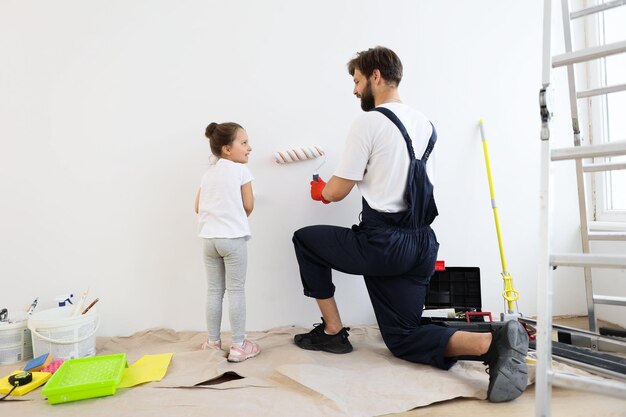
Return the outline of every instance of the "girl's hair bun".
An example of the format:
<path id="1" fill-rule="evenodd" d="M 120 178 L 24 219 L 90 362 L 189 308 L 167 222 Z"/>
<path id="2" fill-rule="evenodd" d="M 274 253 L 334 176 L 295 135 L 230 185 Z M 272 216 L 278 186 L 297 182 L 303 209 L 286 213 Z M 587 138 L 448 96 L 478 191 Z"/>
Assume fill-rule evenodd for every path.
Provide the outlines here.
<path id="1" fill-rule="evenodd" d="M 207 127 L 205 132 L 205 136 L 208 138 L 211 138 L 213 134 L 213 133 L 218 126 L 218 124 L 214 122 L 211 122 Z"/>

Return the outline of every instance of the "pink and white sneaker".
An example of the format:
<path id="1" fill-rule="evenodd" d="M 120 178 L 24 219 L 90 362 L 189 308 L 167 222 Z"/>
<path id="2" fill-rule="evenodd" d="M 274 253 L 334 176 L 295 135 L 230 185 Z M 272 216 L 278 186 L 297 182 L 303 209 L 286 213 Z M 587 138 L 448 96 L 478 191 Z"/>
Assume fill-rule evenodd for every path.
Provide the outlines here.
<path id="1" fill-rule="evenodd" d="M 201 349 L 203 350 L 207 350 L 211 349 L 216 350 L 220 350 L 222 349 L 220 340 L 213 342 L 206 341 L 202 344 Z"/>
<path id="2" fill-rule="evenodd" d="M 229 354 L 227 358 L 228 362 L 242 362 L 248 359 L 252 358 L 256 356 L 260 353 L 260 348 L 258 344 L 249 340 L 245 339 L 242 346 L 235 344 L 231 344 Z"/>

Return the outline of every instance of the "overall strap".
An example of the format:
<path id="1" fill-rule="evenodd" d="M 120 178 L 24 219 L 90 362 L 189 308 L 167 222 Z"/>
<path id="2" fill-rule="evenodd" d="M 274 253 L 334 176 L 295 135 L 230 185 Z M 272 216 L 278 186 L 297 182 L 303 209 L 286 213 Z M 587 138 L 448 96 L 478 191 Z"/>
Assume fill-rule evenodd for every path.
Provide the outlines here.
<path id="1" fill-rule="evenodd" d="M 377 111 L 383 114 L 391 120 L 398 128 L 401 132 L 406 142 L 409 153 L 411 160 L 416 159 L 414 153 L 411 139 L 405 127 L 398 117 L 392 111 L 387 108 L 383 107 L 376 107 L 371 110 Z M 433 149 L 437 139 L 437 134 L 433 124 L 431 122 L 432 129 L 432 133 L 427 146 L 421 159 L 425 164 L 428 159 Z"/>
<path id="2" fill-rule="evenodd" d="M 432 151 L 437 140 L 437 135 L 436 130 L 434 126 L 431 121 L 432 131 L 432 133 L 427 146 L 423 155 L 421 159 L 425 164 L 428 159 Z"/>

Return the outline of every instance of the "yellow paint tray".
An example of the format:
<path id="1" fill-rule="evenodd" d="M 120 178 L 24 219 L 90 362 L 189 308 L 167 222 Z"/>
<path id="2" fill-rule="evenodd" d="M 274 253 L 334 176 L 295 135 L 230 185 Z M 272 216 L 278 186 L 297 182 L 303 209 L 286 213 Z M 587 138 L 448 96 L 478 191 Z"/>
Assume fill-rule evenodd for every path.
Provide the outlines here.
<path id="1" fill-rule="evenodd" d="M 108 355 L 68 360 L 56 371 L 42 390 L 42 395 L 46 396 L 50 404 L 62 403 L 91 398 L 113 395 L 122 378 L 123 370 L 127 365 L 126 354 Z"/>

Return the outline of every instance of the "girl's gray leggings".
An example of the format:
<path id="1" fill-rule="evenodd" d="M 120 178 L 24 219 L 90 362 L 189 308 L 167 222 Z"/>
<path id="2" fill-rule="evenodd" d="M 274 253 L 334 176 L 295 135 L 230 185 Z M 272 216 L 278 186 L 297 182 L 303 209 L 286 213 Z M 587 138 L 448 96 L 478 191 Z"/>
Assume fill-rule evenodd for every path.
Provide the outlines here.
<path id="1" fill-rule="evenodd" d="M 242 343 L 245 336 L 246 306 L 245 299 L 245 283 L 247 263 L 247 243 L 245 237 L 239 238 L 214 238 L 204 239 L 204 248 L 203 255 L 206 268 L 208 289 L 207 296 L 206 312 L 208 336 L 209 340 L 214 341 L 220 340 L 220 328 L 222 317 L 222 305 L 224 293 L 228 292 L 229 316 L 233 343 Z"/>

